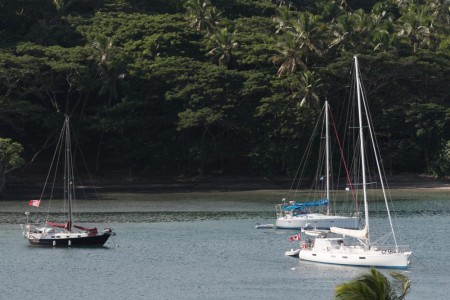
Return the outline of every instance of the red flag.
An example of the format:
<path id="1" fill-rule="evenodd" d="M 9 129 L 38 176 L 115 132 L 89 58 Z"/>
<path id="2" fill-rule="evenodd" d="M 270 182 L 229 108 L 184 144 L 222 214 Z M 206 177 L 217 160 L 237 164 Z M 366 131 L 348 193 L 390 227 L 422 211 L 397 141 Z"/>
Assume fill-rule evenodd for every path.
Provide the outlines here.
<path id="1" fill-rule="evenodd" d="M 31 206 L 39 207 L 40 203 L 41 200 L 30 200 L 29 203 L 30 207 Z"/>
<path id="2" fill-rule="evenodd" d="M 301 238 L 300 234 L 296 234 L 296 235 L 290 237 L 290 241 L 300 240 Z"/>

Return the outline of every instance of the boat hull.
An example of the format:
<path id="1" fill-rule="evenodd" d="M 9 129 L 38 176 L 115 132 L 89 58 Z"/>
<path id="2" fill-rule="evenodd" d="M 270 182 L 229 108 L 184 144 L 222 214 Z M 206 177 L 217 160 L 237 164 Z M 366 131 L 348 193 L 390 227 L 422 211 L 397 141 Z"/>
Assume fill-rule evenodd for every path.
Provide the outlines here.
<path id="1" fill-rule="evenodd" d="M 353 217 L 331 216 L 316 214 L 304 214 L 306 215 L 278 217 L 275 223 L 275 227 L 281 229 L 313 229 L 328 230 L 332 227 L 337 227 L 351 229 L 359 229 L 360 219 L 359 217 Z"/>
<path id="2" fill-rule="evenodd" d="M 385 252 L 381 251 L 359 249 L 350 251 L 317 251 L 308 249 L 306 250 L 301 250 L 299 254 L 299 259 L 314 262 L 328 264 L 363 267 L 374 267 L 396 269 L 407 269 L 409 262 L 409 253 L 390 253 L 386 251 Z"/>
<path id="3" fill-rule="evenodd" d="M 29 238 L 28 240 L 31 245 L 40 246 L 51 246 L 49 247 L 56 246 L 61 247 L 84 246 L 103 246 L 109 238 L 111 234 L 101 234 L 103 235 L 87 236 L 81 237 L 59 238 Z"/>
<path id="4" fill-rule="evenodd" d="M 267 229 L 274 228 L 274 224 L 259 224 L 254 227 L 257 229 Z"/>
<path id="5" fill-rule="evenodd" d="M 291 257 L 297 258 L 299 257 L 300 249 L 292 249 L 290 250 L 285 252 L 285 255 Z"/>

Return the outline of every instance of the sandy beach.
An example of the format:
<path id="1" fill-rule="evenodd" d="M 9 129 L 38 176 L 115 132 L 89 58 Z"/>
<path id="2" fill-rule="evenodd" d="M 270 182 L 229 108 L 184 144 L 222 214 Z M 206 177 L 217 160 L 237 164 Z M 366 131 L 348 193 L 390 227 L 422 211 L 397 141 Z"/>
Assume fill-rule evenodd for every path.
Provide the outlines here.
<path id="1" fill-rule="evenodd" d="M 199 177 L 149 178 L 127 178 L 105 179 L 95 182 L 101 187 L 105 189 L 124 190 L 134 189 L 141 190 L 152 189 L 164 191 L 188 190 L 209 191 L 218 191 L 222 190 L 229 191 L 262 190 L 268 190 L 275 189 L 277 190 L 290 189 L 293 181 L 292 177 L 246 176 L 207 175 Z M 387 182 L 390 189 L 423 189 L 450 190 L 450 178 L 436 178 L 432 176 L 423 174 L 408 174 L 387 175 Z M 345 187 L 345 181 L 340 185 Z"/>
<path id="2" fill-rule="evenodd" d="M 135 177 L 131 178 L 124 176 L 119 176 L 107 178 L 102 176 L 92 177 L 93 183 L 92 185 L 89 180 L 83 179 L 83 185 L 77 185 L 77 189 L 94 189 L 98 192 L 157 193 L 202 192 L 222 192 L 269 190 L 289 190 L 292 184 L 292 177 L 247 176 L 237 175 L 236 176 L 226 175 L 207 175 L 198 177 Z M 407 173 L 386 176 L 389 189 L 422 189 L 450 191 L 450 178 L 435 178 L 431 176 L 423 174 L 416 174 Z M 40 194 L 45 178 L 28 177 L 14 177 L 8 183 L 7 188 L 2 194 L 2 199 L 26 199 L 33 195 Z M 345 188 L 345 182 L 342 182 L 341 188 Z"/>

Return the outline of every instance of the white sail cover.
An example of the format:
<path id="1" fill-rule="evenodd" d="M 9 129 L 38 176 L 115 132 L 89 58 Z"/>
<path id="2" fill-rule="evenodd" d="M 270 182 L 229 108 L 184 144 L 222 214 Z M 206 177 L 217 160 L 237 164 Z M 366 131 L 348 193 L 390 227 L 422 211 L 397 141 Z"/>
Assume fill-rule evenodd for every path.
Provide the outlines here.
<path id="1" fill-rule="evenodd" d="M 359 230 L 346 229 L 337 227 L 331 227 L 330 230 L 333 233 L 349 236 L 361 239 L 367 239 L 368 237 L 368 232 L 367 228 L 366 228 Z"/>
<path id="2" fill-rule="evenodd" d="M 303 230 L 303 228 L 301 232 L 306 234 L 306 235 L 315 237 L 324 236 L 330 231 L 326 230 Z"/>

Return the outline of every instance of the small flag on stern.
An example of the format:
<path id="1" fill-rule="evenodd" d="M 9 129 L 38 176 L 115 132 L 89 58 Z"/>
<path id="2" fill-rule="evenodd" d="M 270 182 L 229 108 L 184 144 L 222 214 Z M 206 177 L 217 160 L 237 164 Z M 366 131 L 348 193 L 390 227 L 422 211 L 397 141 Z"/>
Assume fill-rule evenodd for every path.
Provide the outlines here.
<path id="1" fill-rule="evenodd" d="M 39 207 L 40 203 L 41 200 L 30 200 L 29 203 L 30 207 L 31 206 Z"/>
<path id="2" fill-rule="evenodd" d="M 300 234 L 296 234 L 296 235 L 290 237 L 290 241 L 300 240 L 301 238 Z"/>

